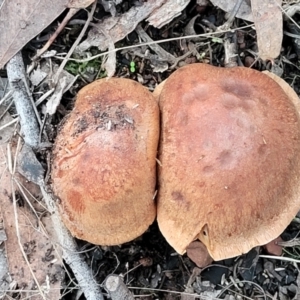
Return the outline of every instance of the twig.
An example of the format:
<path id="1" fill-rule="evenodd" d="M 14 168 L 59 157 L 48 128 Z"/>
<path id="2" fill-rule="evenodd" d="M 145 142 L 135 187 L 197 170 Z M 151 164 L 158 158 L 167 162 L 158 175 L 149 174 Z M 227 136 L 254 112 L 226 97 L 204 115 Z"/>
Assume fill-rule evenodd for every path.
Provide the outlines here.
<path id="1" fill-rule="evenodd" d="M 226 68 L 234 67 L 238 66 L 237 57 L 238 57 L 237 50 L 237 42 L 236 33 L 226 33 L 225 36 L 224 48 L 225 52 L 225 56 L 224 63 Z"/>
<path id="2" fill-rule="evenodd" d="M 229 29 L 230 28 L 237 13 L 240 8 L 242 3 L 245 0 L 236 0 L 236 2 L 232 10 L 230 11 L 229 16 L 227 20 L 222 26 L 218 27 L 218 31 L 219 30 Z"/>
<path id="3" fill-rule="evenodd" d="M 149 36 L 139 24 L 136 28 L 136 31 L 140 37 L 144 42 L 147 42 L 149 47 L 158 55 L 160 60 L 165 61 L 166 61 L 171 64 L 170 70 L 176 67 L 179 62 L 183 60 L 190 55 L 193 51 L 189 51 L 183 55 L 179 57 L 176 57 L 164 50 L 159 44 L 153 43 L 153 41 Z"/>
<path id="4" fill-rule="evenodd" d="M 58 242 L 62 247 L 63 253 L 63 257 L 66 262 L 72 270 L 87 300 L 104 300 L 103 296 L 98 285 L 95 281 L 93 277 L 92 272 L 83 260 L 78 252 L 77 246 L 73 238 L 62 222 L 57 208 L 54 200 L 50 194 L 46 192 L 46 188 L 44 185 L 40 185 L 43 197 L 50 212 L 52 221 L 59 240 Z"/>
<path id="5" fill-rule="evenodd" d="M 55 81 L 57 82 L 59 78 L 60 73 L 61 73 L 69 59 L 73 53 L 75 49 L 82 39 L 89 25 L 92 20 L 96 8 L 97 2 L 98 1 L 95 1 L 92 6 L 91 10 L 88 14 L 88 18 L 84 26 L 76 40 L 67 54 L 63 61 L 60 65 L 55 75 Z"/>
<path id="6" fill-rule="evenodd" d="M 134 300 L 134 297 L 131 292 L 130 292 L 120 276 L 116 275 L 109 275 L 105 280 L 104 286 L 107 291 L 109 294 L 112 300 L 118 300 L 122 299 L 127 300 Z"/>
<path id="7" fill-rule="evenodd" d="M 7 63 L 7 71 L 8 79 L 10 83 L 13 93 L 13 97 L 20 121 L 22 133 L 24 136 L 25 143 L 34 148 L 37 148 L 39 144 L 39 125 L 41 122 L 35 106 L 31 95 L 29 89 L 26 78 L 26 74 L 24 65 L 21 53 L 19 52 Z"/>
<path id="8" fill-rule="evenodd" d="M 158 55 L 161 60 L 164 60 L 172 64 L 173 64 L 176 62 L 176 58 L 171 54 L 164 50 L 159 44 L 155 44 L 149 43 L 149 47 Z M 153 41 L 144 30 L 140 24 L 135 29 L 138 34 L 143 41 L 146 42 L 153 42 Z"/>
<path id="9" fill-rule="evenodd" d="M 139 43 L 139 44 L 122 47 L 116 48 L 113 51 L 115 52 L 119 52 L 119 51 L 131 49 L 144 46 L 149 46 L 153 44 L 157 44 L 164 43 L 172 41 L 188 39 L 196 38 L 201 37 L 213 38 L 215 36 L 219 36 L 220 33 L 225 33 L 229 31 L 234 32 L 240 30 L 241 30 L 252 27 L 254 25 L 250 24 L 252 25 L 248 25 L 232 29 L 221 30 L 217 32 L 212 32 L 201 34 L 186 36 L 171 38 L 160 40 L 149 42 Z M 73 62 L 83 63 L 91 61 L 97 58 L 102 57 L 109 54 L 111 51 L 106 51 L 99 54 L 86 58 L 82 59 L 78 59 L 70 58 L 69 61 L 75 61 Z M 64 60 L 64 58 L 56 54 L 55 58 L 62 60 Z"/>
<path id="10" fill-rule="evenodd" d="M 45 45 L 39 50 L 38 50 L 36 55 L 33 58 L 33 60 L 37 60 L 44 52 L 46 52 L 51 45 L 57 37 L 67 24 L 70 20 L 79 10 L 80 9 L 74 8 L 70 8 L 70 9 L 60 25 L 58 27 L 54 33 L 49 39 Z"/>
<path id="11" fill-rule="evenodd" d="M 288 257 L 277 256 L 269 255 L 259 255 L 259 257 L 264 258 L 274 259 L 279 260 L 285 261 L 294 262 L 299 264 L 300 262 L 300 260 L 299 259 L 295 259 Z"/>
<path id="12" fill-rule="evenodd" d="M 20 120 L 17 118 L 15 119 L 14 119 L 11 121 L 0 127 L 0 130 L 6 129 L 5 128 L 10 126 L 11 125 L 18 122 Z"/>
<path id="13" fill-rule="evenodd" d="M 4 96 L 1 100 L 0 98 L 0 106 L 4 103 L 5 103 L 10 100 L 10 99 L 12 96 L 12 92 L 10 89 Z"/>

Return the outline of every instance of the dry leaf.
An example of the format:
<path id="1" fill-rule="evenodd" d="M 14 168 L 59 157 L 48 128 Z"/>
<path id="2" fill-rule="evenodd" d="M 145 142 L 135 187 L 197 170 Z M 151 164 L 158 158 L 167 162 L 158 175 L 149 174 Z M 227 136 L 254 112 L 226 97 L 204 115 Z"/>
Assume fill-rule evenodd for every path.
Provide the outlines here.
<path id="1" fill-rule="evenodd" d="M 99 22 L 90 30 L 87 39 L 79 45 L 76 49 L 77 52 L 83 52 L 93 46 L 98 48 L 103 51 L 109 48 L 109 42 L 103 32 L 110 36 L 111 40 L 115 43 L 120 40 L 124 38 L 131 32 L 134 30 L 138 23 L 142 21 L 149 16 L 154 9 L 159 8 L 163 4 L 165 0 L 148 0 L 140 6 L 135 6 L 130 9 L 121 16 L 114 17 L 110 17 Z"/>
<path id="2" fill-rule="evenodd" d="M 280 54 L 283 36 L 282 12 L 281 9 L 282 0 L 251 0 L 252 13 L 255 26 L 257 34 L 257 40 L 259 53 L 259 57 L 264 60 L 272 60 L 276 58 Z"/>
<path id="3" fill-rule="evenodd" d="M 123 0 L 109 0 L 111 1 L 103 0 L 99 0 L 98 2 L 102 5 L 105 11 L 108 12 L 114 17 L 118 14 L 117 13 L 116 5 L 120 4 Z"/>
<path id="4" fill-rule="evenodd" d="M 103 30 L 103 34 L 106 36 L 108 44 L 109 53 L 108 53 L 106 61 L 103 63 L 102 67 L 105 68 L 107 75 L 108 78 L 110 78 L 115 74 L 116 68 L 116 62 L 117 64 L 116 58 L 116 54 L 115 47 L 114 43 L 108 34 L 104 31 Z"/>
<path id="5" fill-rule="evenodd" d="M 295 297 L 291 300 L 296 300 L 300 299 L 300 273 L 298 273 L 296 282 L 297 286 L 296 296 L 295 294 Z"/>
<path id="6" fill-rule="evenodd" d="M 160 28 L 171 22 L 174 18 L 179 16 L 184 8 L 189 4 L 190 0 L 176 0 L 178 1 L 171 0 L 167 0 L 162 6 L 158 8 L 154 11 L 153 12 L 147 20 L 150 24 L 151 25 L 157 28 Z"/>
<path id="7" fill-rule="evenodd" d="M 46 78 L 48 74 L 47 73 L 42 71 L 40 67 L 40 65 L 39 64 L 38 68 L 33 71 L 30 75 L 30 80 L 33 86 L 37 86 Z"/>
<path id="8" fill-rule="evenodd" d="M 110 78 L 115 74 L 116 68 L 116 52 L 114 50 L 115 48 L 113 43 L 111 41 L 111 44 L 109 46 L 109 51 L 110 51 L 107 58 L 106 62 L 104 63 L 104 67 L 106 71 L 108 79 L 109 78 Z"/>
<path id="9" fill-rule="evenodd" d="M 5 126 L 13 121 L 13 119 L 10 115 L 9 113 L 5 112 L 5 108 L 1 106 L 0 107 L 0 116 L 2 116 L 2 118 L 0 120 L 0 128 L 4 128 L 2 129 L 0 129 L 0 145 L 3 144 L 7 143 L 8 140 L 12 137 L 14 130 L 14 126 L 10 126 L 6 127 Z M 0 175 L 1 177 L 1 173 Z"/>
<path id="10" fill-rule="evenodd" d="M 11 276 L 9 275 L 8 264 L 6 254 L 1 248 L 0 253 L 0 297 L 1 299 L 5 299 L 4 297 L 6 293 L 6 291 L 8 291 L 10 287 L 10 284 L 14 284 L 12 282 Z"/>
<path id="11" fill-rule="evenodd" d="M 38 220 L 25 200 L 21 197 L 21 193 L 17 191 L 18 201 L 16 209 L 17 213 L 17 220 L 14 209 L 12 198 L 13 192 L 11 182 L 11 176 L 7 168 L 6 145 L 0 146 L 0 174 L 1 178 L 0 183 L 0 210 L 7 238 L 4 244 L 10 272 L 10 275 L 16 284 L 15 288 L 27 290 L 21 297 L 27 297 L 34 300 L 46 298 L 50 300 L 60 299 L 60 289 L 62 277 L 62 272 L 61 263 L 52 243 Z M 17 231 L 17 227 L 20 234 L 20 242 L 25 252 L 29 263 L 26 262 L 22 254 L 18 240 Z M 37 288 L 30 269 L 32 270 L 45 296 L 43 298 Z M 21 182 L 17 181 L 23 186 L 26 181 Z M 27 184 L 26 190 L 31 189 Z M 32 189 L 31 193 L 34 193 Z"/>
<path id="12" fill-rule="evenodd" d="M 0 9 L 0 69 L 25 45 L 45 28 L 54 20 L 66 9 L 69 0 L 55 0 L 51 1 L 45 0 L 34 1 L 28 0 L 17 1 L 9 0 L 4 0 Z"/>
<path id="13" fill-rule="evenodd" d="M 61 77 L 57 83 L 55 91 L 48 101 L 46 105 L 46 110 L 48 114 L 53 115 L 54 115 L 58 106 L 59 105 L 62 98 L 62 96 L 67 86 L 67 84 L 66 77 Z"/>
<path id="14" fill-rule="evenodd" d="M 51 96 L 48 100 L 46 106 L 46 112 L 52 115 L 55 113 L 57 108 L 60 103 L 63 94 L 73 85 L 77 78 L 65 70 L 61 70 L 63 71 L 60 73 L 58 81 L 55 87 L 54 93 Z M 48 63 L 42 64 L 41 68 L 41 72 L 42 71 L 48 74 L 47 81 L 50 87 L 54 81 L 56 81 L 57 70 L 60 69 L 58 65 L 52 62 L 51 64 Z"/>
<path id="15" fill-rule="evenodd" d="M 249 0 L 244 0 L 241 5 L 236 15 L 237 18 L 240 18 L 249 21 L 253 21 L 251 9 L 250 2 Z M 233 9 L 237 1 L 238 0 L 209 0 L 211 1 L 213 5 L 218 7 L 226 12 L 231 12 Z M 262 2 L 264 1 L 259 1 Z"/>
<path id="16" fill-rule="evenodd" d="M 18 161 L 17 165 L 17 169 L 19 173 L 23 175 L 27 180 L 32 182 L 38 185 L 42 184 L 44 180 L 44 175 L 45 171 L 41 164 L 36 157 L 36 156 L 31 147 L 26 144 L 25 143 L 19 153 L 17 161 Z"/>
<path id="17" fill-rule="evenodd" d="M 71 8 L 75 8 L 79 9 L 88 7 L 90 5 L 94 2 L 96 1 L 94 0 L 69 0 L 68 7 Z"/>

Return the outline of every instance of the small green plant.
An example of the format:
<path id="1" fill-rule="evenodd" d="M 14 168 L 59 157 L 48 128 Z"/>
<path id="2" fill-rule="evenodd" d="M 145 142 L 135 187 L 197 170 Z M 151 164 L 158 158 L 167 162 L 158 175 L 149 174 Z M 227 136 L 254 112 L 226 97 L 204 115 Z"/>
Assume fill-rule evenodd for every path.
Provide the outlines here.
<path id="1" fill-rule="evenodd" d="M 84 62 L 68 61 L 65 67 L 65 70 L 76 76 L 76 75 L 80 74 L 83 75 L 87 72 L 91 72 L 92 69 L 93 71 L 93 73 L 97 73 L 100 71 L 101 65 L 101 60 L 99 59 L 95 59 L 90 61 Z"/>
<path id="2" fill-rule="evenodd" d="M 212 38 L 212 42 L 217 43 L 223 44 L 223 39 L 222 38 L 214 37 Z"/>
<path id="3" fill-rule="evenodd" d="M 136 70 L 136 67 L 135 69 L 136 65 L 134 61 L 131 61 L 130 64 L 130 70 L 133 74 Z"/>

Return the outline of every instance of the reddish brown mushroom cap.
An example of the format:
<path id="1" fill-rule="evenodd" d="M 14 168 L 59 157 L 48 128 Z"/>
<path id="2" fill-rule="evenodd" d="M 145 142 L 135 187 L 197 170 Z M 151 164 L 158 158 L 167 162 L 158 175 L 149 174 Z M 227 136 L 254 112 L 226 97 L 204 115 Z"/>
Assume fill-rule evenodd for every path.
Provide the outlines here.
<path id="1" fill-rule="evenodd" d="M 52 176 L 54 193 L 61 199 L 60 209 L 63 220 L 73 235 L 92 243 L 104 245 L 113 245 L 127 242 L 141 235 L 153 221 L 156 215 L 156 208 L 153 198 L 156 182 L 156 158 L 159 130 L 159 111 L 158 106 L 152 94 L 141 85 L 131 80 L 125 79 L 102 79 L 86 86 L 79 92 L 74 109 L 66 119 L 57 137 L 54 150 Z"/>
<path id="2" fill-rule="evenodd" d="M 205 244 L 212 257 L 217 260 L 235 256 L 248 251 L 255 246 L 265 244 L 281 234 L 300 208 L 300 123 L 297 109 L 278 84 L 266 75 L 250 69 L 242 68 L 223 69 L 203 64 L 194 64 L 179 69 L 170 76 L 162 89 L 159 99 L 162 118 L 162 125 L 159 158 L 162 165 L 159 170 L 158 221 L 160 229 L 167 240 L 177 252 L 184 253 L 187 246 L 194 240 L 199 239 Z"/>

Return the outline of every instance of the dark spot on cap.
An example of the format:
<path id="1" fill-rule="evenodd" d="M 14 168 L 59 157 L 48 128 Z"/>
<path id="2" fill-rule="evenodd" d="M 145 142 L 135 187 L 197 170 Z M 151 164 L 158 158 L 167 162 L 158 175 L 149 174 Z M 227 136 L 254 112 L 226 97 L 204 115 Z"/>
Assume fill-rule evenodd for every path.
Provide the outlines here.
<path id="1" fill-rule="evenodd" d="M 172 195 L 172 198 L 176 201 L 181 202 L 185 201 L 185 199 L 181 192 L 179 191 L 173 191 L 171 195 Z"/>
<path id="2" fill-rule="evenodd" d="M 235 79 L 231 78 L 228 77 L 221 82 L 221 87 L 225 92 L 233 94 L 239 98 L 250 98 L 252 94 L 252 86 L 248 83 L 244 81 L 236 81 Z"/>
<path id="3" fill-rule="evenodd" d="M 220 163 L 222 165 L 229 165 L 232 161 L 232 154 L 230 150 L 225 150 L 221 152 L 217 159 Z"/>
<path id="4" fill-rule="evenodd" d="M 77 212 L 81 214 L 85 211 L 85 205 L 83 201 L 82 196 L 81 194 L 73 190 L 69 190 L 71 191 L 68 191 L 67 200 L 70 205 L 75 213 L 76 212 Z"/>
<path id="5" fill-rule="evenodd" d="M 203 168 L 203 172 L 206 173 L 210 173 L 214 171 L 214 170 L 213 166 L 206 166 Z"/>

